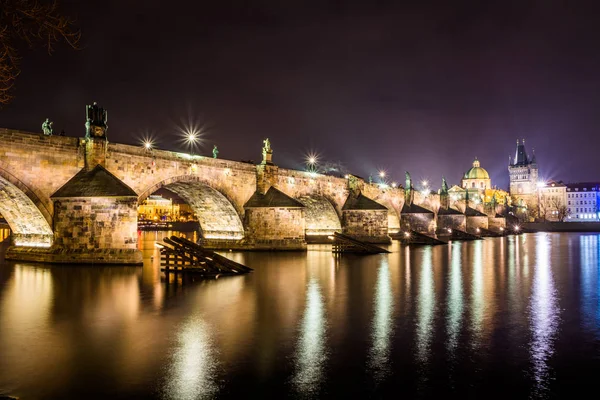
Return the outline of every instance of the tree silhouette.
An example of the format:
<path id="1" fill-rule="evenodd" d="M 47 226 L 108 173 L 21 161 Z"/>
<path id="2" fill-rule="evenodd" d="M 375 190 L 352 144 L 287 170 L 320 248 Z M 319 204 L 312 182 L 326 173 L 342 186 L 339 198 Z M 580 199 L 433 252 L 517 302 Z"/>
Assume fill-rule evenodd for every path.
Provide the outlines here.
<path id="1" fill-rule="evenodd" d="M 19 63 L 20 59 L 17 48 L 19 41 L 31 47 L 40 44 L 44 46 L 49 54 L 53 53 L 56 43 L 63 41 L 73 48 L 78 48 L 81 35 L 79 29 L 74 29 L 73 20 L 59 13 L 57 2 L 45 3 L 35 0 L 0 0 L 0 105 L 8 104 L 13 98 L 12 90 L 20 71 Z"/>

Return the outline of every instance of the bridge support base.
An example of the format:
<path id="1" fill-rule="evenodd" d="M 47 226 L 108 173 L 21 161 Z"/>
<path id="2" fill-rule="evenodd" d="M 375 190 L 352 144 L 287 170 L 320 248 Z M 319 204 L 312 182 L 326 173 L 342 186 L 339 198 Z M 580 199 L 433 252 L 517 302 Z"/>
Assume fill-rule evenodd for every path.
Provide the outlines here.
<path id="1" fill-rule="evenodd" d="M 72 250 L 56 247 L 48 248 L 11 246 L 7 250 L 5 257 L 6 260 L 50 263 L 57 264 L 92 264 L 103 265 L 107 264 L 118 265 L 141 265 L 143 264 L 141 251 L 136 249 L 99 249 L 82 251 L 80 250 Z"/>

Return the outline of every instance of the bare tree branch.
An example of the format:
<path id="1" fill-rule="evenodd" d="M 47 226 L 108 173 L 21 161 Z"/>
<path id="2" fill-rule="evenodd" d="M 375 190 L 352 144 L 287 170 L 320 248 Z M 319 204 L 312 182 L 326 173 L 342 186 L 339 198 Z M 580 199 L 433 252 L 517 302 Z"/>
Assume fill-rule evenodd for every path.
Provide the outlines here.
<path id="1" fill-rule="evenodd" d="M 41 44 L 45 47 L 49 54 L 53 54 L 55 44 L 63 41 L 73 48 L 78 49 L 81 33 L 78 29 L 74 29 L 74 20 L 60 14 L 56 0 L 46 4 L 37 0 L 0 0 L 0 106 L 8 103 L 13 99 L 12 90 L 16 80 L 20 73 L 19 63 L 20 59 L 15 46 L 18 42 L 22 42 L 31 47 Z"/>

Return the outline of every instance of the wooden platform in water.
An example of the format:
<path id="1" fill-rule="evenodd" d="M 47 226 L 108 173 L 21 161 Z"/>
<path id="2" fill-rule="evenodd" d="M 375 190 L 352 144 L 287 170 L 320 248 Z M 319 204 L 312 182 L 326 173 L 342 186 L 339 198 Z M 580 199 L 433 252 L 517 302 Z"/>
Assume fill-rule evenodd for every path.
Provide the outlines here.
<path id="1" fill-rule="evenodd" d="M 391 252 L 378 246 L 358 240 L 347 235 L 342 234 L 335 232 L 332 236 L 334 242 L 333 243 L 332 251 L 335 253 L 347 253 L 370 254 L 389 253 Z"/>
<path id="2" fill-rule="evenodd" d="M 170 238 L 164 238 L 161 250 L 161 270 L 166 274 L 174 273 L 177 274 L 188 274 L 186 273 L 201 275 L 208 278 L 217 277 L 223 275 L 239 275 L 253 271 L 253 269 L 231 260 L 199 245 L 183 237 L 171 236 Z"/>

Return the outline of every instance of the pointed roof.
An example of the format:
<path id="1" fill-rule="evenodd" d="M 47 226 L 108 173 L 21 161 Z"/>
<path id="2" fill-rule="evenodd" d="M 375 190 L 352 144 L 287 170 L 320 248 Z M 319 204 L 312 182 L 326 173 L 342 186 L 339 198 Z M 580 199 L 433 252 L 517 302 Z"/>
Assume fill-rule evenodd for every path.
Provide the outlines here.
<path id="1" fill-rule="evenodd" d="M 341 210 L 387 210 L 387 208 L 379 203 L 365 196 L 359 192 L 358 195 L 351 193 L 348 197 Z"/>
<path id="2" fill-rule="evenodd" d="M 467 216 L 475 216 L 479 217 L 484 216 L 482 217 L 487 217 L 487 215 L 477 210 L 470 207 L 466 207 L 465 213 L 463 213 Z"/>
<path id="3" fill-rule="evenodd" d="M 448 207 L 447 209 L 442 207 L 438 211 L 438 215 L 462 215 L 464 214 L 454 208 Z"/>
<path id="4" fill-rule="evenodd" d="M 515 156 L 513 160 L 513 164 L 511 165 L 520 166 L 524 166 L 530 164 L 530 161 L 525 150 L 524 139 L 520 143 L 518 139 L 517 142 L 517 146 Z"/>
<path id="5" fill-rule="evenodd" d="M 408 205 L 405 203 L 402 208 L 401 213 L 402 214 L 433 214 L 433 211 L 427 209 L 423 207 L 419 206 L 415 204 Z"/>
<path id="6" fill-rule="evenodd" d="M 79 172 L 52 195 L 49 197 L 54 198 L 85 197 L 138 197 L 137 193 L 113 174 L 98 164 L 92 170 L 83 169 Z"/>
<path id="7" fill-rule="evenodd" d="M 245 203 L 244 208 L 264 208 L 273 207 L 296 208 L 304 208 L 305 206 L 300 202 L 287 195 L 274 187 L 270 187 L 268 191 L 264 194 L 259 193 L 258 191 L 253 194 L 249 200 Z"/>

